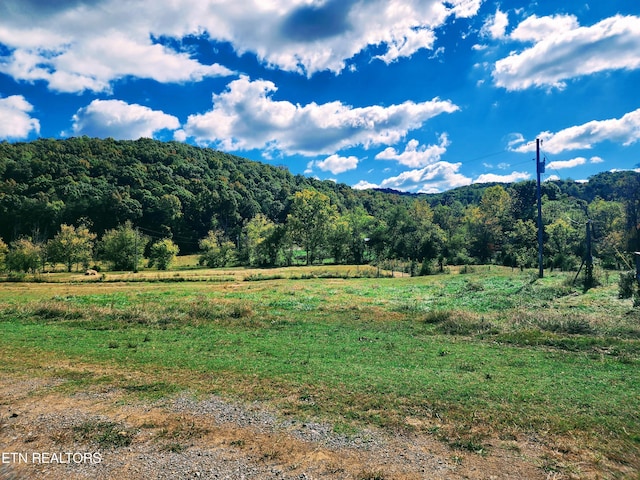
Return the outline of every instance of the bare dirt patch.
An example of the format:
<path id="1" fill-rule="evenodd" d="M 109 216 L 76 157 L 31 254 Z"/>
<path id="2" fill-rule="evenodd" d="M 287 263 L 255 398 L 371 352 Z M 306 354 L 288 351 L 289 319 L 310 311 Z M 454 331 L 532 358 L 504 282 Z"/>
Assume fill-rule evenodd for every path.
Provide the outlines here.
<path id="1" fill-rule="evenodd" d="M 0 445 L 4 458 L 0 470 L 0 479 L 161 479 L 192 478 L 263 479 L 437 479 L 564 478 L 558 473 L 544 469 L 540 459 L 548 457 L 542 442 L 520 440 L 493 441 L 490 451 L 479 454 L 451 448 L 427 434 L 391 434 L 374 430 L 358 431 L 347 435 L 334 433 L 332 425 L 281 418 L 266 405 L 233 403 L 217 397 L 198 398 L 186 392 L 154 402 L 136 400 L 120 387 L 104 384 L 82 391 L 69 392 L 59 387 L 64 381 L 56 378 L 28 378 L 16 375 L 0 379 Z"/>

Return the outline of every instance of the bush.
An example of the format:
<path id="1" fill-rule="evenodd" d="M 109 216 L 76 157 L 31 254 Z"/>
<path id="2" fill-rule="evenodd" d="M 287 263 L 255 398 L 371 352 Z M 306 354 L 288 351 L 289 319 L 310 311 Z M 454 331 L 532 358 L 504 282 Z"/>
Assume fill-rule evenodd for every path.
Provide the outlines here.
<path id="1" fill-rule="evenodd" d="M 178 246 L 170 239 L 164 239 L 156 242 L 150 247 L 149 262 L 150 268 L 155 263 L 159 270 L 166 270 L 179 252 Z"/>
<path id="2" fill-rule="evenodd" d="M 621 299 L 626 299 L 631 298 L 634 294 L 634 290 L 638 291 L 636 275 L 634 271 L 628 271 L 620 274 L 619 284 L 619 288 L 618 297 Z"/>

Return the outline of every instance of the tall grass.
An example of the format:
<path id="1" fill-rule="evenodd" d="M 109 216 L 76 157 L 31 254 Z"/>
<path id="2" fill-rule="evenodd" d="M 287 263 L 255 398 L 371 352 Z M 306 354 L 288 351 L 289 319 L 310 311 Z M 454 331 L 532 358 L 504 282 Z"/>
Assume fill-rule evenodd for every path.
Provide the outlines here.
<path id="1" fill-rule="evenodd" d="M 491 436 L 540 436 L 552 443 L 558 438 L 572 438 L 583 447 L 604 456 L 640 458 L 640 378 L 637 374 L 640 351 L 640 318 L 628 300 L 618 300 L 615 285 L 593 289 L 585 294 L 562 285 L 563 277 L 550 277 L 532 283 L 528 276 L 493 267 L 493 271 L 422 278 L 314 278 L 225 283 L 150 283 L 87 285 L 80 284 L 22 285 L 20 299 L 11 291 L 0 290 L 0 370 L 15 371 L 23 358 L 54 363 L 62 359 L 79 359 L 90 364 L 153 372 L 147 381 L 123 385 L 132 394 L 170 395 L 183 388 L 271 402 L 282 414 L 326 419 L 357 428 L 372 425 L 393 430 L 419 430 L 436 436 L 454 448 L 476 452 L 488 449 Z"/>

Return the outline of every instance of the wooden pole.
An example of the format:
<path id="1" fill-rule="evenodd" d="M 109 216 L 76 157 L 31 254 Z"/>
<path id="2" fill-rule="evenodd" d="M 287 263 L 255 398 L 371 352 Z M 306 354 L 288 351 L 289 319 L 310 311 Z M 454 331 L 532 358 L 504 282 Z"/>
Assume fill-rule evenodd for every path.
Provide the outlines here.
<path id="1" fill-rule="evenodd" d="M 540 159 L 540 139 L 536 139 L 536 161 L 537 183 L 537 203 L 538 215 L 537 219 L 538 233 L 538 252 L 539 272 L 538 277 L 542 279 L 544 274 L 543 269 L 543 229 L 542 216 L 541 193 L 541 175 L 544 171 L 544 163 L 541 164 Z"/>

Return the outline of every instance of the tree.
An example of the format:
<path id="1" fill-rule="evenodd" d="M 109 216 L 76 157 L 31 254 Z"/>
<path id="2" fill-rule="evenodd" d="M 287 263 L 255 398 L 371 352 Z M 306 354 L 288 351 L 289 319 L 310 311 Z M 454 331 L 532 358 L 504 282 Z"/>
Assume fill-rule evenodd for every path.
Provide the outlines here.
<path id="1" fill-rule="evenodd" d="M 244 229 L 246 239 L 247 257 L 249 265 L 254 266 L 259 266 L 274 265 L 277 255 L 277 248 L 275 254 L 273 249 L 274 245 L 271 239 L 275 233 L 276 225 L 263 214 L 258 214 L 248 222 Z"/>
<path id="2" fill-rule="evenodd" d="M 6 257 L 6 262 L 7 268 L 11 271 L 26 272 L 30 271 L 34 274 L 41 264 L 43 252 L 42 246 L 33 242 L 30 237 L 23 237 L 11 243 L 9 251 Z"/>
<path id="3" fill-rule="evenodd" d="M 340 216 L 330 225 L 327 237 L 327 242 L 329 251 L 335 263 L 341 263 L 347 260 L 349 252 L 349 248 L 352 242 L 352 235 L 350 231 L 348 220 L 344 216 Z"/>
<path id="4" fill-rule="evenodd" d="M 487 188 L 482 197 L 480 204 L 480 210 L 481 228 L 483 231 L 483 238 L 487 241 L 486 250 L 491 257 L 494 254 L 502 251 L 506 233 L 513 222 L 512 209 L 512 201 L 508 192 L 501 185 L 498 185 Z"/>
<path id="5" fill-rule="evenodd" d="M 8 251 L 8 247 L 5 242 L 1 239 L 0 240 L 0 272 L 5 270 L 6 266 L 6 258 Z"/>
<path id="6" fill-rule="evenodd" d="M 455 264 L 469 264 L 470 260 L 466 246 L 468 243 L 465 238 L 465 230 L 463 222 L 464 218 L 464 207 L 460 201 L 453 201 L 449 204 L 443 205 L 438 205 L 433 209 L 434 217 L 434 222 L 442 229 L 444 236 L 444 241 L 440 248 L 441 251 L 439 257 L 440 269 L 443 270 L 444 262 Z"/>
<path id="7" fill-rule="evenodd" d="M 143 253 L 147 244 L 150 240 L 134 228 L 131 222 L 127 221 L 126 223 L 114 229 L 106 231 L 102 238 L 101 245 L 102 258 L 111 263 L 113 270 L 122 271 L 132 271 L 137 272 L 140 262 L 143 261 Z"/>
<path id="8" fill-rule="evenodd" d="M 149 254 L 149 266 L 151 267 L 155 264 L 159 270 L 167 270 L 168 267 L 173 261 L 179 252 L 178 246 L 170 239 L 163 239 L 152 244 Z"/>
<path id="9" fill-rule="evenodd" d="M 571 270 L 577 267 L 579 262 L 579 257 L 575 254 L 578 252 L 581 238 L 582 230 L 578 230 L 566 220 L 559 218 L 545 228 L 549 237 L 546 246 L 552 259 L 552 265 L 563 270 Z"/>
<path id="10" fill-rule="evenodd" d="M 233 242 L 229 241 L 221 230 L 208 231 L 208 236 L 200 240 L 199 244 L 200 248 L 203 252 L 200 257 L 199 262 L 202 265 L 206 265 L 210 267 L 222 267 L 231 265 L 235 262 L 236 256 L 236 248 Z"/>
<path id="11" fill-rule="evenodd" d="M 49 260 L 56 263 L 59 262 L 64 263 L 68 272 L 71 272 L 72 266 L 82 263 L 84 268 L 88 268 L 89 263 L 92 258 L 94 242 L 96 238 L 95 234 L 90 232 L 87 226 L 83 225 L 76 227 L 64 224 L 60 226 L 60 231 L 47 243 L 47 251 Z"/>
<path id="12" fill-rule="evenodd" d="M 307 189 L 294 194 L 289 214 L 287 218 L 287 223 L 294 241 L 304 248 L 306 252 L 306 265 L 311 264 L 319 254 L 321 249 L 325 245 L 329 228 L 337 214 L 337 208 L 331 204 L 328 196 L 315 190 Z"/>
<path id="13" fill-rule="evenodd" d="M 603 262 L 603 266 L 611 268 L 619 268 L 620 252 L 624 251 L 625 219 L 624 204 L 612 201 L 606 201 L 598 197 L 588 206 L 589 217 L 593 222 L 595 246 L 597 256 L 601 258 Z"/>
<path id="14" fill-rule="evenodd" d="M 513 267 L 519 267 L 521 270 L 535 265 L 537 261 L 537 225 L 531 220 L 526 220 L 518 219 L 515 224 L 513 230 L 508 234 L 505 249 L 505 255 L 503 259 L 505 265 L 509 265 Z"/>
<path id="15" fill-rule="evenodd" d="M 366 244 L 366 239 L 370 238 L 370 232 L 374 223 L 374 217 L 370 215 L 361 207 L 358 207 L 346 215 L 346 219 L 348 227 L 349 237 L 349 247 L 350 259 L 357 264 L 363 263 Z"/>
<path id="16" fill-rule="evenodd" d="M 405 259 L 411 260 L 411 271 L 412 275 L 417 273 L 416 269 L 417 263 L 423 263 L 425 268 L 423 271 L 427 271 L 431 260 L 436 258 L 445 239 L 445 234 L 439 226 L 433 223 L 433 210 L 424 200 L 414 200 L 408 208 L 399 205 L 391 209 L 387 215 L 386 222 L 388 229 L 386 233 L 387 241 L 390 247 L 390 254 L 392 258 Z"/>

